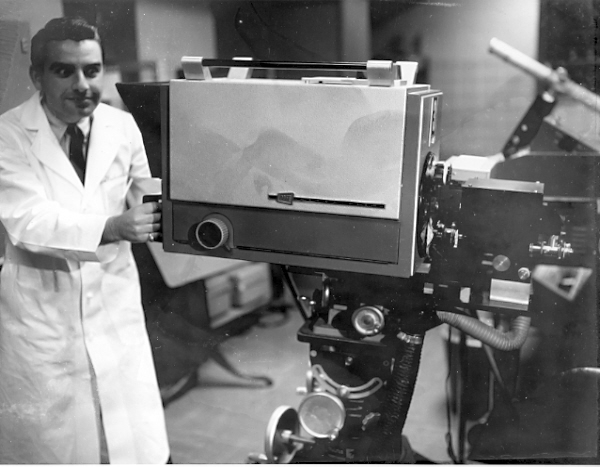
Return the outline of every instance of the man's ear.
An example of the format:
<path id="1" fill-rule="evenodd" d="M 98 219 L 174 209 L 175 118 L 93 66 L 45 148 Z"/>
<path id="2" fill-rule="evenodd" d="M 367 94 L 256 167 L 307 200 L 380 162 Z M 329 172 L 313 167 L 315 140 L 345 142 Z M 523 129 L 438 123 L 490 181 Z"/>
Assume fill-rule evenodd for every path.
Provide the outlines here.
<path id="1" fill-rule="evenodd" d="M 30 66 L 29 71 L 30 78 L 35 86 L 36 90 L 41 91 L 42 87 L 42 72 L 38 69 L 37 69 L 32 66 Z"/>

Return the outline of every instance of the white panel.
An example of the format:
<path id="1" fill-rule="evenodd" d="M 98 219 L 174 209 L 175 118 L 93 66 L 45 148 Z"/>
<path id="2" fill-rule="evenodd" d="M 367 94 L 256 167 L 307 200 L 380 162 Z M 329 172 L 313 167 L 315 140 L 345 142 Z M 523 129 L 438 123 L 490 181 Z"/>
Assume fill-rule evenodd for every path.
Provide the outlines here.
<path id="1" fill-rule="evenodd" d="M 208 81 L 172 81 L 170 86 L 171 138 L 171 198 L 175 200 L 224 204 L 395 219 L 399 218 L 406 98 L 406 87 L 380 88 L 358 85 L 311 85 L 298 81 L 258 79 L 246 80 L 219 79 Z M 268 194 L 292 191 L 296 196 L 336 201 L 385 205 L 380 208 L 306 202 L 299 202 L 289 206 L 269 200 Z"/>

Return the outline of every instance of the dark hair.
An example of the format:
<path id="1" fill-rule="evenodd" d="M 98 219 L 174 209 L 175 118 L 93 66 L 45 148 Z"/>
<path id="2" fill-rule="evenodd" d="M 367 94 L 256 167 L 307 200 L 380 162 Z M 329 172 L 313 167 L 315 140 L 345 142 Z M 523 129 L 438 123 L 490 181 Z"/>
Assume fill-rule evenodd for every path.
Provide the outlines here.
<path id="1" fill-rule="evenodd" d="M 34 35 L 31 41 L 31 67 L 39 71 L 43 70 L 47 53 L 46 49 L 48 42 L 52 41 L 75 40 L 73 41 L 94 40 L 101 44 L 100 38 L 97 28 L 86 22 L 83 18 L 77 17 L 62 17 L 49 20 L 44 27 Z"/>

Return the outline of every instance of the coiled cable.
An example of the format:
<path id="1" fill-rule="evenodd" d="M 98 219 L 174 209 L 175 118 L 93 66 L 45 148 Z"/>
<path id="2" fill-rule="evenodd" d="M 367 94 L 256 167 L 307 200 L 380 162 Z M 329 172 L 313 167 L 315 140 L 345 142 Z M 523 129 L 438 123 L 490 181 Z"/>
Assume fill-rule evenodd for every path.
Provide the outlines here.
<path id="1" fill-rule="evenodd" d="M 479 340 L 495 349 L 504 351 L 517 350 L 523 345 L 527 337 L 531 322 L 531 318 L 527 316 L 518 316 L 511 321 L 511 329 L 507 332 L 503 332 L 484 323 L 477 318 L 448 312 L 438 311 L 437 315 L 442 322 L 446 323 Z"/>

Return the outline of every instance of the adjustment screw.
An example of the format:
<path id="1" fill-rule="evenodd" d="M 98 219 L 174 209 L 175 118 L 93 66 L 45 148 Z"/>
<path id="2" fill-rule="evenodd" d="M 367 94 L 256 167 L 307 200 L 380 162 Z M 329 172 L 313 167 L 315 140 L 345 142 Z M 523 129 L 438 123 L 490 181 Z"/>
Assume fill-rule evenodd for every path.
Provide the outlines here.
<path id="1" fill-rule="evenodd" d="M 529 268 L 523 267 L 518 270 L 518 276 L 521 281 L 527 281 L 529 280 L 531 276 L 531 270 L 530 272 Z"/>

